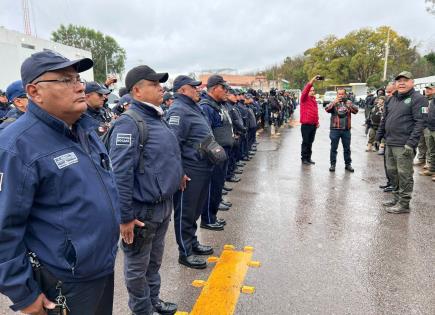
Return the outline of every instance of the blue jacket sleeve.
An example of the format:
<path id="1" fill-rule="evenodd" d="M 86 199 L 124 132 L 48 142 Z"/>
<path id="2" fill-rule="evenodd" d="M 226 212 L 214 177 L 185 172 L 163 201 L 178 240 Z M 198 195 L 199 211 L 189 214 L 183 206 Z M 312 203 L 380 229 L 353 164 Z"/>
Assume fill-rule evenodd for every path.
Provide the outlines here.
<path id="1" fill-rule="evenodd" d="M 110 146 L 109 153 L 111 160 L 113 169 L 116 179 L 117 187 L 119 192 L 120 204 L 121 223 L 127 223 L 135 219 L 134 212 L 132 206 L 134 183 L 134 171 L 138 161 L 139 147 L 139 132 L 135 122 L 130 117 L 121 117 L 115 122 L 110 139 Z"/>
<path id="2" fill-rule="evenodd" d="M 37 180 L 33 169 L 23 163 L 20 158 L 13 153 L 4 150 L 0 150 L 0 292 L 8 297 L 14 304 L 10 307 L 15 311 L 20 310 L 32 304 L 40 294 L 40 290 L 32 274 L 32 269 L 27 256 L 27 250 L 24 241 L 24 237 L 26 230 L 27 221 L 31 211 L 33 200 L 37 187 Z"/>

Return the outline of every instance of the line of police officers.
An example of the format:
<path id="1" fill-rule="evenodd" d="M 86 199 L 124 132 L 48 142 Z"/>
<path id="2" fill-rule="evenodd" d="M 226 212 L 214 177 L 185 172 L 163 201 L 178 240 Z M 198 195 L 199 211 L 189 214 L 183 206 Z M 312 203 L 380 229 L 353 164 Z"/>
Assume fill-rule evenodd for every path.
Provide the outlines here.
<path id="1" fill-rule="evenodd" d="M 224 182 L 238 182 L 244 164 L 255 155 L 257 122 L 264 116 L 261 104 L 251 95 L 232 90 L 220 75 L 212 75 L 206 83 L 207 91 L 201 95 L 199 88 L 202 83 L 187 76 L 178 76 L 173 83 L 173 104 L 164 111 L 161 106 L 163 99 L 162 83 L 167 81 L 168 73 L 157 73 L 148 66 L 138 66 L 128 72 L 125 81 L 127 94 L 122 96 L 114 118 L 106 110 L 108 88 L 95 82 L 85 83 L 78 74 L 94 66 L 89 58 L 72 61 L 55 52 L 48 50 L 31 55 L 21 66 L 21 81 L 14 82 L 7 90 L 7 97 L 15 106 L 1 125 L 0 142 L 0 291 L 12 300 L 11 309 L 27 314 L 112 314 L 114 279 L 113 274 L 119 234 L 124 255 L 124 277 L 129 296 L 128 304 L 133 314 L 175 314 L 177 304 L 163 301 L 159 297 L 161 281 L 159 273 L 164 249 L 164 241 L 173 209 L 175 233 L 179 249 L 179 263 L 191 268 L 206 268 L 206 262 L 201 256 L 213 254 L 213 248 L 200 243 L 196 235 L 197 221 L 201 216 L 201 228 L 218 231 L 224 230 L 225 220 L 217 217 L 218 210 L 228 210 L 232 204 L 223 200 L 222 195 L 231 190 Z"/>

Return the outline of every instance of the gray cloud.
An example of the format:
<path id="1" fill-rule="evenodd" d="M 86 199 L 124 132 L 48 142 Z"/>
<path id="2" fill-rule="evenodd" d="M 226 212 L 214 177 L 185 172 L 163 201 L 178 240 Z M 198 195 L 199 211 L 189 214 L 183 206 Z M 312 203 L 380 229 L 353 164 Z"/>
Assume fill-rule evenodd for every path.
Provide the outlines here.
<path id="1" fill-rule="evenodd" d="M 435 17 L 426 13 L 424 0 L 387 0 L 383 1 L 373 0 L 358 1 L 332 0 L 291 1 L 281 0 L 241 0 L 197 1 L 193 0 L 173 1 L 108 0 L 104 1 L 64 0 L 30 0 L 32 8 L 31 13 L 39 37 L 49 38 L 51 32 L 61 24 L 69 23 L 91 27 L 114 37 L 127 52 L 127 69 L 141 63 L 148 64 L 156 69 L 177 73 L 194 71 L 203 69 L 232 68 L 243 70 L 259 69 L 281 62 L 285 57 L 302 53 L 328 34 L 342 36 L 351 31 L 363 27 L 377 27 L 381 25 L 390 25 L 401 34 L 410 38 L 416 43 L 421 43 L 421 50 L 435 49 Z M 0 12 L 0 24 L 7 28 L 22 31 L 21 10 L 20 0 L 0 0 L 3 8 L 9 8 Z"/>

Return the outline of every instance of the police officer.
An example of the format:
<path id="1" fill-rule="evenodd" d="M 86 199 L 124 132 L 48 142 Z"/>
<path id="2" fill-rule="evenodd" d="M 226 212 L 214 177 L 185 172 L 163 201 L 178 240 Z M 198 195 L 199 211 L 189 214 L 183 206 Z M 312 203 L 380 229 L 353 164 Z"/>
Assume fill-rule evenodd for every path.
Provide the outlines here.
<path id="1" fill-rule="evenodd" d="M 249 93 L 247 93 L 245 102 L 246 108 L 248 112 L 248 118 L 247 120 L 248 124 L 247 128 L 248 128 L 247 140 L 248 146 L 248 151 L 250 155 L 254 155 L 255 146 L 256 138 L 257 122 L 256 117 L 254 111 L 254 106 L 253 95 Z"/>
<path id="2" fill-rule="evenodd" d="M 23 87 L 22 81 L 18 80 L 9 85 L 6 90 L 6 94 L 8 99 L 15 107 L 9 111 L 4 118 L 4 121 L 0 125 L 0 131 L 2 130 L 14 122 L 24 114 L 27 108 L 28 101 L 26 93 Z"/>
<path id="3" fill-rule="evenodd" d="M 179 249 L 179 263 L 191 268 L 200 269 L 206 268 L 206 261 L 197 255 L 209 255 L 213 253 L 212 246 L 201 245 L 197 239 L 196 233 L 197 227 L 196 223 L 206 202 L 213 165 L 205 155 L 200 153 L 198 149 L 203 142 L 212 135 L 212 130 L 205 115 L 197 103 L 200 99 L 197 87 L 201 85 L 202 81 L 196 81 L 186 75 L 181 75 L 174 79 L 173 87 L 175 100 L 167 114 L 168 123 L 175 133 L 178 139 L 181 150 L 182 162 L 186 181 L 186 185 L 174 195 L 174 223 L 176 238 Z"/>
<path id="4" fill-rule="evenodd" d="M 169 92 L 165 92 L 163 96 L 163 102 L 161 107 L 165 113 L 169 110 L 170 106 L 173 104 L 174 100 L 174 96 Z"/>
<path id="5" fill-rule="evenodd" d="M 407 71 L 403 71 L 395 77 L 397 90 L 384 107 L 384 114 L 376 136 L 377 142 L 384 136 L 386 143 L 386 162 L 387 170 L 392 182 L 393 189 L 393 199 L 384 203 L 387 212 L 397 214 L 410 212 L 409 202 L 411 201 L 414 181 L 413 178 L 413 161 L 415 154 L 415 150 L 417 146 L 425 125 L 422 113 L 422 107 L 428 107 L 428 100 L 414 89 L 414 83 L 412 74 Z"/>
<path id="6" fill-rule="evenodd" d="M 0 91 L 0 120 L 10 111 L 11 107 L 9 103 L 5 92 L 1 90 Z"/>
<path id="7" fill-rule="evenodd" d="M 224 104 L 227 99 L 227 92 L 229 87 L 221 75 L 211 75 L 207 82 L 207 92 L 200 101 L 199 104 L 208 119 L 210 125 L 215 139 L 225 150 L 226 155 L 228 157 L 234 143 L 234 139 L 232 122 L 229 114 Z M 228 165 L 228 158 L 225 162 L 215 165 L 211 178 L 208 190 L 207 201 L 203 208 L 201 216 L 201 228 L 217 231 L 224 229 L 225 220 L 217 218 L 217 214 L 222 198 L 222 191 L 225 182 Z"/>
<path id="8" fill-rule="evenodd" d="M 91 119 L 83 114 L 86 110 L 84 84 L 78 73 L 92 68 L 93 62 L 88 58 L 72 61 L 53 51 L 46 50 L 31 55 L 21 66 L 22 81 L 30 100 L 25 114 L 0 134 L 0 291 L 12 300 L 12 310 L 30 314 L 46 314 L 44 309 L 54 309 L 54 301 L 59 302 L 58 310 L 67 308 L 61 300 L 65 301 L 71 315 L 112 314 L 114 280 L 113 276 L 119 231 L 118 194 L 106 149 L 94 131 Z"/>
<path id="9" fill-rule="evenodd" d="M 172 213 L 172 196 L 179 188 L 183 174 L 182 169 L 180 151 L 176 137 L 163 118 L 163 110 L 159 107 L 162 101 L 163 91 L 160 83 L 168 81 L 168 73 L 157 73 L 145 64 L 131 69 L 125 77 L 126 87 L 130 92 L 132 99 L 130 108 L 114 122 L 110 137 L 110 155 L 120 196 L 122 249 L 124 253 L 124 271 L 126 287 L 129 294 L 129 306 L 133 314 L 152 314 L 153 310 L 163 314 L 174 314 L 177 309 L 177 304 L 161 301 L 159 295 L 161 278 L 159 274 L 164 248 L 164 241 Z"/>
<path id="10" fill-rule="evenodd" d="M 86 113 L 95 120 L 95 127 L 97 134 L 102 135 L 107 132 L 109 125 L 110 121 L 105 117 L 104 112 L 103 106 L 106 100 L 105 95 L 111 92 L 97 82 L 93 81 L 86 83 L 85 95 L 88 108 Z"/>

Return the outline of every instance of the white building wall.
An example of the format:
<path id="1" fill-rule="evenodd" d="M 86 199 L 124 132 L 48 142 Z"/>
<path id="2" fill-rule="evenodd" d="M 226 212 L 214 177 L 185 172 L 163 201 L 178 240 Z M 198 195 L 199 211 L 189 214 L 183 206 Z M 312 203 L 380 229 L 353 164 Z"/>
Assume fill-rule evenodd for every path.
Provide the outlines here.
<path id="1" fill-rule="evenodd" d="M 45 49 L 50 49 L 55 51 L 72 60 L 83 58 L 92 58 L 92 54 L 88 51 L 37 38 L 13 31 L 0 27 L 0 89 L 4 89 L 13 81 L 21 79 L 20 68 L 23 61 L 33 53 L 42 51 Z M 91 69 L 80 74 L 86 81 L 93 81 L 93 70 Z"/>

